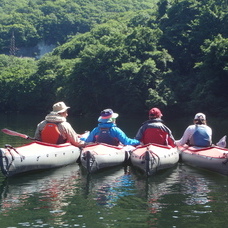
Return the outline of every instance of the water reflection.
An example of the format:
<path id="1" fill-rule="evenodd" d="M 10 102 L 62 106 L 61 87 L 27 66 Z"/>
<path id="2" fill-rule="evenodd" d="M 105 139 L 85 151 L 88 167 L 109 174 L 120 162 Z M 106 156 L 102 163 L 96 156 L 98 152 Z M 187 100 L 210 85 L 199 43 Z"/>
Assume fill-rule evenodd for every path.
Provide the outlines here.
<path id="1" fill-rule="evenodd" d="M 135 185 L 137 189 L 137 193 L 140 197 L 144 197 L 146 200 L 148 205 L 148 209 L 149 213 L 155 214 L 162 210 L 163 206 L 165 206 L 165 205 L 162 201 L 163 197 L 174 193 L 172 187 L 179 183 L 179 171 L 178 167 L 173 167 L 173 168 L 161 171 L 155 175 L 148 178 L 140 176 L 141 175 L 136 172 L 136 174 L 133 168 L 131 172 L 135 173 L 134 178 L 136 178 L 135 181 Z"/>
<path id="2" fill-rule="evenodd" d="M 58 169 L 7 179 L 0 174 L 0 213 L 1 227 L 94 227 L 152 227 L 196 227 L 200 224 L 210 227 L 220 227 L 226 225 L 228 209 L 227 203 L 228 193 L 227 177 L 211 172 L 202 170 L 179 163 L 176 167 L 159 173 L 147 179 L 131 167 L 119 167 L 106 170 L 89 176 L 76 164 Z M 1 128 L 8 128 L 28 135 L 33 136 L 37 122 L 42 120 L 43 116 L 36 118 L 23 116 L 17 118 L 13 115 L 1 120 Z M 130 137 L 134 136 L 142 121 L 123 118 L 119 117 L 118 124 Z M 192 117 L 185 120 L 177 120 L 167 123 L 177 138 L 181 136 Z M 92 125 L 88 119 L 82 119 L 71 117 L 70 121 L 77 131 L 91 130 L 96 124 L 97 118 Z M 216 137 L 220 138 L 227 133 L 228 121 L 222 121 L 212 122 L 213 119 L 208 117 L 211 126 Z M 26 143 L 29 141 L 1 133 L 0 143 L 3 147 L 6 143 L 16 146 Z"/>
<path id="3" fill-rule="evenodd" d="M 179 177 L 181 183 L 182 181 L 181 189 L 181 193 L 186 195 L 186 199 L 183 201 L 188 205 L 193 205 L 206 204 L 210 202 L 212 200 L 210 195 L 208 194 L 212 191 L 209 189 L 210 183 L 211 185 L 210 181 L 203 176 L 192 173 L 190 168 L 187 167 L 189 166 L 185 166 L 185 168 L 181 171 Z"/>
<path id="4" fill-rule="evenodd" d="M 134 182 L 131 177 L 129 173 L 129 167 L 115 167 L 117 168 L 113 168 L 105 170 L 105 176 L 103 171 L 99 173 L 89 174 L 85 174 L 84 177 L 86 181 L 85 186 L 86 184 L 86 194 L 89 195 L 93 195 L 93 199 L 96 200 L 97 204 L 101 206 L 104 206 L 110 208 L 116 206 L 119 199 L 125 196 L 132 195 L 134 194 Z"/>
<path id="5" fill-rule="evenodd" d="M 183 227 L 184 225 L 191 224 L 191 219 L 199 218 L 206 214 L 212 215 L 212 211 L 217 211 L 222 206 L 223 210 L 228 212 L 228 208 L 224 205 L 224 199 L 228 198 L 227 187 L 227 181 L 226 177 L 209 172 L 199 170 L 180 164 L 174 168 L 162 171 L 153 176 L 147 178 L 139 173 L 131 167 L 118 167 L 109 169 L 88 176 L 77 163 L 69 166 L 53 170 L 22 176 L 16 178 L 2 179 L 0 187 L 0 215 L 1 221 L 5 221 L 9 222 L 8 218 L 14 215 L 14 219 L 17 218 L 18 222 L 14 222 L 10 220 L 10 225 L 16 227 L 20 223 L 22 227 L 26 226 L 33 227 L 45 227 L 43 226 L 61 227 L 65 226 L 72 227 L 76 226 L 81 227 L 106 227 L 110 226 L 129 227 Z M 216 216 L 213 221 L 217 222 Z"/>
<path id="6" fill-rule="evenodd" d="M 66 213 L 64 208 L 70 203 L 69 198 L 74 196 L 77 185 L 80 178 L 80 169 L 77 163 L 66 167 L 38 173 L 34 173 L 29 175 L 25 175 L 7 179 L 4 180 L 0 188 L 1 204 L 1 208 L 0 213 L 4 216 L 9 216 L 11 211 L 16 211 L 20 210 L 26 206 L 30 204 L 32 205 L 32 210 L 39 210 L 43 209 L 48 210 L 53 217 L 53 219 L 60 217 Z M 36 197 L 38 202 L 36 203 L 32 202 L 34 197 Z"/>

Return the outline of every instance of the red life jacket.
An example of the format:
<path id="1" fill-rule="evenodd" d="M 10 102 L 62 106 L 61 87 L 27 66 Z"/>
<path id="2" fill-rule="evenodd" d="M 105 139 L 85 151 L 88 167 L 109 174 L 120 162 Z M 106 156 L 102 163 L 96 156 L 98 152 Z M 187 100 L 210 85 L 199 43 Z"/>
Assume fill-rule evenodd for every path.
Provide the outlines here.
<path id="1" fill-rule="evenodd" d="M 53 123 L 47 123 L 43 129 L 41 133 L 41 141 L 44 142 L 54 144 L 61 144 L 66 142 L 67 141 L 63 139 L 63 137 L 60 132 L 58 128 L 57 124 Z"/>
<path id="2" fill-rule="evenodd" d="M 153 143 L 164 145 L 169 145 L 173 147 L 175 146 L 174 142 L 170 137 L 168 133 L 168 132 L 162 130 L 158 128 L 147 128 L 145 131 L 143 136 L 142 141 L 144 144 Z"/>

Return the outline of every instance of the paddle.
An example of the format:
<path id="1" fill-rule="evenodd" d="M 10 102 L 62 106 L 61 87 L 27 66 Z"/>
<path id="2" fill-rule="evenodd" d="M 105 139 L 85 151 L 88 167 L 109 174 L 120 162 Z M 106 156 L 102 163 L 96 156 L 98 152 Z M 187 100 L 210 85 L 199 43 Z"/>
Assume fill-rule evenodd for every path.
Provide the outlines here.
<path id="1" fill-rule="evenodd" d="M 25 139 L 35 140 L 37 140 L 33 138 L 25 134 L 24 134 L 10 130 L 5 128 L 6 129 L 2 129 L 1 131 L 6 134 L 13 136 L 17 136 L 21 137 Z M 90 132 L 88 131 L 86 131 L 86 132 L 80 135 L 78 135 L 81 140 L 84 141 L 85 141 L 85 140 L 88 136 Z"/>
<path id="2" fill-rule="evenodd" d="M 218 146 L 224 148 L 226 147 L 226 140 L 227 136 L 226 135 L 222 137 L 216 144 Z"/>
<path id="3" fill-rule="evenodd" d="M 35 140 L 35 139 L 27 135 L 13 131 L 5 128 L 6 129 L 2 129 L 1 131 L 6 134 L 13 136 L 16 136 L 21 137 L 25 139 Z"/>

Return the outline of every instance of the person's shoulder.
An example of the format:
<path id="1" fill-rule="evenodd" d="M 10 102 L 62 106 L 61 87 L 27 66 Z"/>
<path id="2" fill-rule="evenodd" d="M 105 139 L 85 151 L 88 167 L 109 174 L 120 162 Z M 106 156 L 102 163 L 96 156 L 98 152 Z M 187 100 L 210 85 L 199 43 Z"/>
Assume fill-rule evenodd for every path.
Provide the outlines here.
<path id="1" fill-rule="evenodd" d="M 194 131 L 196 127 L 196 125 L 190 125 L 184 130 L 187 131 Z"/>
<path id="2" fill-rule="evenodd" d="M 46 124 L 48 122 L 45 120 L 43 120 L 36 125 L 39 126 Z"/>
<path id="3" fill-rule="evenodd" d="M 57 124 L 63 126 L 67 128 L 67 127 L 71 127 L 71 124 L 69 122 L 65 121 L 66 122 L 61 122 Z"/>
<path id="4" fill-rule="evenodd" d="M 213 128 L 209 127 L 211 126 L 205 125 L 207 129 L 213 130 L 211 129 Z"/>
<path id="5" fill-rule="evenodd" d="M 120 132 L 122 133 L 124 131 L 122 129 L 115 125 L 111 127 L 110 130 L 113 131 L 121 133 Z"/>
<path id="6" fill-rule="evenodd" d="M 44 119 L 45 120 L 43 120 L 38 124 L 46 123 L 48 121 Z"/>

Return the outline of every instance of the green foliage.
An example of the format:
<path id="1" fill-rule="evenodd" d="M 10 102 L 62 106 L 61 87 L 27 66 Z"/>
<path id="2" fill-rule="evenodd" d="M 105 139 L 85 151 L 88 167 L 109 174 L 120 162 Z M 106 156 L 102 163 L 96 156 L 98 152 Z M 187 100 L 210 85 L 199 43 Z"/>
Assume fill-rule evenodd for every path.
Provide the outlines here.
<path id="1" fill-rule="evenodd" d="M 44 56 L 39 60 L 0 55 L 0 79 L 1 95 L 0 102 L 2 110 L 32 110 L 39 111 L 48 110 L 55 101 L 64 100 L 71 106 L 73 111 L 77 113 L 99 112 L 103 108 L 111 107 L 119 112 L 137 114 L 155 106 L 175 112 L 175 108 L 181 109 L 183 113 L 191 113 L 197 110 L 211 112 L 218 109 L 221 113 L 228 114 L 228 109 L 226 105 L 228 77 L 228 56 L 227 52 L 228 42 L 228 18 L 226 0 L 162 0 L 158 1 L 142 0 L 85 0 L 57 0 L 11 1 L 0 2 L 0 49 L 5 52 L 9 47 L 13 32 L 15 36 L 16 47 L 23 47 L 35 45 L 42 40 L 49 44 L 58 43 L 58 47 L 51 53 Z"/>
<path id="2" fill-rule="evenodd" d="M 196 64 L 196 68 L 200 68 L 200 73 L 197 78 L 198 84 L 192 94 L 193 100 L 191 105 L 196 105 L 204 109 L 209 109 L 210 107 L 214 107 L 214 110 L 219 111 L 216 107 L 220 107 L 220 112 L 224 112 L 224 113 L 228 111 L 226 107 L 224 109 L 224 104 L 228 97 L 227 91 L 228 83 L 228 38 L 223 38 L 220 34 L 212 40 L 206 39 L 204 44 L 201 48 L 204 55 L 202 61 Z M 207 92 L 210 91 L 210 94 Z"/>
<path id="3" fill-rule="evenodd" d="M 65 59 L 70 52 L 69 58 L 73 57 L 72 53 L 75 53 L 77 57 L 76 65 L 65 87 L 66 91 L 72 91 L 72 100 L 74 96 L 75 104 L 71 105 L 74 110 L 89 112 L 90 110 L 99 111 L 103 108 L 110 106 L 124 112 L 129 111 L 133 113 L 142 111 L 150 107 L 152 103 L 160 105 L 165 107 L 171 100 L 171 96 L 162 97 L 164 92 L 167 94 L 168 87 L 163 85 L 163 76 L 169 69 L 167 63 L 172 61 L 172 58 L 167 51 L 157 46 L 157 44 L 162 32 L 157 28 L 144 27 L 154 16 L 152 12 L 150 18 L 147 11 L 147 21 L 143 21 L 143 25 L 132 28 L 132 22 L 135 15 L 128 19 L 128 23 L 118 22 L 112 20 L 104 24 L 95 27 L 90 33 L 75 37 L 73 40 L 55 50 L 54 54 L 62 55 L 63 52 Z M 156 99 L 156 103 L 151 92 L 152 89 L 157 90 Z"/>
<path id="4" fill-rule="evenodd" d="M 32 59 L 28 58 L 18 58 L 11 56 L 0 55 L 0 94 L 1 92 L 0 107 L 1 111 L 26 111 L 31 104 L 30 97 L 30 92 L 35 88 L 35 83 L 29 81 L 30 76 L 36 72 L 37 68 L 36 62 Z"/>
<path id="5" fill-rule="evenodd" d="M 0 47 L 1 53 L 6 53 L 9 48 L 13 31 L 15 35 L 16 48 L 27 47 L 33 47 L 42 41 L 47 44 L 62 44 L 67 41 L 68 38 L 76 34 L 88 32 L 95 24 L 101 23 L 108 19 L 115 18 L 118 13 L 130 11 L 136 11 L 142 9 L 148 9 L 155 5 L 155 2 L 151 2 L 150 0 L 115 0 L 117 1 L 107 0 L 102 1 L 98 0 L 89 1 L 79 0 L 58 0 L 54 1 L 48 0 L 34 0 L 32 1 L 11 0 L 7 1 L 3 1 L 0 5 Z"/>

